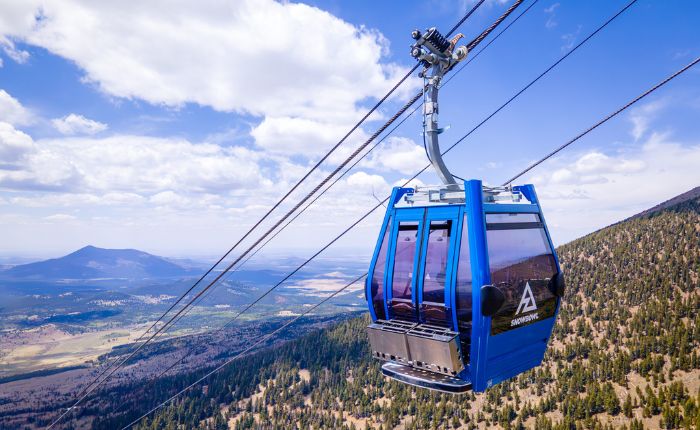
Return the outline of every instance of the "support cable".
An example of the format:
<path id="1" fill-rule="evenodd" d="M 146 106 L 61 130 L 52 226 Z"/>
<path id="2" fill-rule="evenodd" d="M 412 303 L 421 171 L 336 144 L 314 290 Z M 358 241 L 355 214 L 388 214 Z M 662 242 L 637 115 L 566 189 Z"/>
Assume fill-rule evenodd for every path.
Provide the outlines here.
<path id="1" fill-rule="evenodd" d="M 238 270 L 248 261 L 308 209 L 321 197 L 361 161 L 419 109 L 421 105 L 415 108 L 396 125 L 380 140 L 375 143 L 363 156 L 359 158 L 340 175 L 325 189 L 320 193 L 308 204 L 263 244 L 240 265 L 235 269 Z M 183 356 L 158 374 L 150 379 L 150 381 L 143 389 L 147 389 L 151 386 L 158 380 L 183 361 L 194 349 L 192 346 Z M 264 294 L 266 296 L 309 262 L 316 257 L 314 256 L 299 267 L 291 274 L 285 277 L 283 281 L 279 282 Z M 221 331 L 238 319 L 242 313 L 253 307 L 250 306 L 239 312 L 222 326 L 216 330 Z M 379 205 L 384 205 L 387 199 L 382 201 L 375 197 Z M 319 254 L 332 244 L 331 242 L 315 255 Z M 357 225 L 364 217 L 356 222 Z M 367 216 L 377 208 L 374 208 Z M 258 301 L 263 298 L 261 296 Z"/>
<path id="2" fill-rule="evenodd" d="M 539 161 L 534 163 L 520 173 L 504 183 L 506 185 L 515 179 L 521 176 L 540 164 L 553 155 L 571 145 L 571 144 L 630 107 L 643 98 L 657 90 L 672 80 L 700 62 L 700 56 L 690 63 L 652 87 L 611 114 L 601 120 L 574 138 L 558 148 Z M 160 408 L 197 384 L 201 382 L 209 376 L 221 369 L 244 353 L 261 343 L 265 341 L 284 328 L 346 289 L 368 275 L 365 273 L 340 289 L 336 291 L 330 296 L 295 318 L 284 326 L 274 331 L 250 347 L 210 372 L 187 387 L 171 397 L 122 429 L 123 430 L 133 425 L 156 410 Z M 377 205 L 344 232 L 325 247 L 326 248 L 365 218 L 380 206 Z M 388 201 L 388 196 L 384 201 Z"/>
<path id="3" fill-rule="evenodd" d="M 469 131 L 444 151 L 443 155 L 450 151 L 502 110 L 557 66 L 582 46 L 626 11 L 638 1 L 632 0 L 624 6 L 624 7 L 611 17 L 565 54 L 526 85 L 498 108 Z M 431 165 L 427 165 L 420 173 L 426 170 Z"/>
<path id="4" fill-rule="evenodd" d="M 334 298 L 339 294 L 354 284 L 362 280 L 367 274 L 363 274 L 334 292 L 332 294 L 306 310 L 286 323 L 255 342 L 245 349 L 209 372 L 197 380 L 138 418 L 122 428 L 124 430 L 136 424 L 141 420 L 181 395 L 223 368 L 250 351 L 268 340 L 281 331 L 327 302 Z"/>
<path id="5" fill-rule="evenodd" d="M 370 149 L 353 163 L 340 175 L 308 204 L 274 234 L 263 243 L 256 251 L 245 259 L 232 273 L 238 270 L 275 238 L 311 206 L 351 170 L 365 158 L 375 149 L 389 137 L 408 119 L 424 104 L 420 104 L 411 111 L 381 139 L 373 144 Z M 440 88 L 445 86 L 456 76 L 461 72 L 485 50 L 534 6 L 540 0 L 534 0 L 531 4 L 501 30 L 485 45 L 465 62 L 461 64 L 459 68 L 442 83 L 441 82 Z M 453 174 L 457 178 L 464 181 L 464 179 Z M 202 301 L 200 300 L 193 305 L 196 305 Z M 208 293 L 202 299 L 208 297 Z M 178 323 L 177 319 L 173 324 Z M 454 27 L 450 33 L 454 32 Z M 380 200 L 375 196 L 378 201 Z"/>
<path id="6" fill-rule="evenodd" d="M 423 105 L 421 104 L 416 107 L 411 111 L 385 135 L 378 141 L 364 154 L 351 165 L 328 186 L 290 220 L 283 226 L 235 269 L 230 273 L 232 274 L 244 265 L 263 248 L 273 240 L 293 222 L 307 210 L 321 197 L 351 170 L 365 158 L 380 144 L 389 137 L 408 119 Z M 534 0 L 533 2 L 494 36 L 487 44 L 482 47 L 464 63 L 451 75 L 441 84 L 441 88 L 445 86 L 457 75 L 461 72 L 485 50 L 534 6 L 540 0 Z M 158 374 L 150 379 L 149 383 L 143 387 L 144 391 L 153 386 L 156 381 L 164 376 L 170 371 L 185 360 L 195 348 L 191 347 L 186 353 Z M 224 325 L 217 330 L 221 330 L 232 323 L 243 313 L 239 312 Z M 375 194 L 375 198 L 382 206 L 386 200 L 382 201 Z M 212 290 L 210 290 L 202 299 L 206 298 Z M 465 180 L 455 175 L 452 175 L 463 181 Z M 188 310 L 183 316 L 190 312 Z"/>
<path id="7" fill-rule="evenodd" d="M 556 67 L 565 59 L 593 37 L 597 33 L 608 25 L 619 16 L 633 4 L 638 0 L 633 0 L 610 18 L 570 51 L 560 58 L 553 64 L 504 103 L 480 122 L 465 135 L 458 140 L 446 150 L 442 154 L 444 155 L 466 139 L 470 135 L 517 98 L 521 95 L 535 83 Z M 284 278 L 283 282 L 290 277 L 323 251 L 345 234 L 351 229 L 388 200 L 388 196 L 342 233 L 325 246 L 311 258 L 298 267 L 289 275 Z M 402 184 L 404 187 L 430 167 L 430 163 Z M 296 218 L 312 204 L 336 182 L 341 178 L 339 177 L 327 188 L 299 213 L 294 217 Z M 363 159 L 369 152 L 359 159 L 347 170 L 342 174 L 344 175 L 353 167 Z M 280 282 L 269 290 L 264 293 L 263 297 L 267 295 L 274 289 L 282 283 Z M 413 114 L 418 108 L 417 106 L 409 115 Z M 376 143 L 370 150 L 370 151 L 376 147 Z M 290 220 L 283 228 L 290 224 Z M 240 313 L 233 318 L 236 319 Z M 445 84 L 450 81 L 447 79 Z M 418 96 L 423 95 L 420 92 Z M 460 72 L 463 68 L 458 70 Z M 407 116 L 403 121 L 409 117 Z M 484 49 L 488 46 L 487 44 Z"/>
<path id="8" fill-rule="evenodd" d="M 572 139 L 552 151 L 520 172 L 503 183 L 503 186 L 508 185 L 528 172 L 575 142 L 597 128 L 649 95 L 675 78 L 700 62 L 700 57 L 697 57 L 696 59 L 663 80 L 623 106 L 576 136 Z"/>
<path id="9" fill-rule="evenodd" d="M 146 345 L 152 341 L 156 335 L 165 329 L 186 309 L 214 284 L 246 255 L 250 252 L 263 240 L 324 185 L 378 136 L 382 133 L 413 104 L 420 98 L 421 93 L 419 92 L 395 114 L 363 144 L 288 212 L 238 257 L 220 274 L 182 308 L 168 321 L 124 359 L 118 362 L 117 366 L 111 365 L 88 384 L 77 401 L 54 421 L 48 428 L 50 429 L 66 415 L 76 407 L 93 391 L 119 369 Z M 421 64 L 417 63 L 339 142 L 303 176 L 301 180 L 293 187 L 259 220 L 253 226 L 236 244 L 191 287 L 154 323 L 152 328 L 160 321 L 181 301 L 256 228 L 305 180 L 345 141 L 350 134 L 360 126 L 362 122 L 382 104 Z M 467 46 L 474 47 L 514 10 L 524 0 L 516 0 L 512 6 L 493 24 Z M 459 22 L 463 22 L 477 10 L 485 0 L 480 0 Z M 107 373 L 101 381 L 97 380 Z M 144 334 L 151 330 L 150 328 Z M 107 372 L 111 367 L 111 371 Z"/>
<path id="10" fill-rule="evenodd" d="M 233 262 L 202 291 L 195 296 L 186 307 L 193 303 L 196 300 L 206 291 L 218 282 L 222 277 L 225 274 L 256 246 L 278 227 L 283 222 L 319 190 L 333 177 L 383 132 L 397 119 L 407 111 L 422 95 L 422 90 L 410 100 L 388 121 L 378 130 L 364 143 L 359 147 L 330 174 L 294 207 Z M 495 27 L 508 17 L 517 6 L 521 4 L 524 0 L 517 0 L 488 28 L 484 31 L 468 45 L 473 49 L 487 36 L 492 32 Z M 162 327 L 159 331 L 170 325 L 184 310 L 180 310 L 175 316 Z M 481 0 L 466 15 L 467 19 L 485 0 Z M 352 226 L 354 226 L 366 217 L 363 217 Z M 359 160 L 350 167 L 354 167 L 360 160 Z M 269 291 L 262 296 L 268 295 Z M 333 184 L 337 182 L 337 178 Z"/>
<path id="11" fill-rule="evenodd" d="M 190 287 L 145 331 L 136 339 L 135 344 L 139 342 L 161 322 L 165 317 L 169 313 L 209 275 L 227 257 L 259 226 L 319 167 L 340 145 L 344 143 L 351 134 L 373 113 L 383 104 L 389 96 L 415 72 L 419 65 L 416 65 L 410 70 L 361 118 L 341 140 L 337 143 L 292 187 L 220 258 Z M 91 387 L 104 375 L 117 364 L 120 360 L 115 360 L 98 374 L 77 396 L 81 398 L 70 408 L 66 412 L 70 411 L 74 407 L 78 405 L 85 395 L 92 391 Z M 136 349 L 138 350 L 151 341 L 152 336 Z M 48 428 L 52 428 L 56 423 L 52 423 Z M 121 367 L 123 363 L 119 363 L 118 367 Z M 113 372 L 106 376 L 107 379 Z"/>
<path id="12" fill-rule="evenodd" d="M 693 61 L 655 85 L 611 114 L 607 116 L 572 139 L 529 166 L 524 170 L 503 184 L 506 185 L 528 172 L 552 156 L 566 148 L 598 127 L 613 118 L 639 101 L 649 95 L 694 66 L 700 61 L 700 56 Z M 240 354 L 215 369 L 194 383 L 184 389 L 125 427 L 125 429 L 136 423 L 156 410 L 163 406 L 225 366 L 230 362 L 236 359 Z M 331 297 L 333 297 L 356 282 L 367 276 L 367 272 L 354 281 L 334 293 Z M 346 230 L 341 236 L 351 229 L 372 212 L 380 205 L 376 206 L 360 219 Z M 336 241 L 340 237 L 337 237 L 319 252 L 319 253 Z M 276 331 L 271 333 L 262 341 L 266 340 L 277 332 Z M 323 301 L 311 309 L 312 310 L 324 302 Z M 387 197 L 383 202 L 388 201 Z M 298 318 L 304 315 L 303 314 L 297 317 Z M 316 254 L 311 259 L 315 258 Z"/>
<path id="13" fill-rule="evenodd" d="M 378 141 L 373 144 L 367 152 L 360 157 L 354 162 L 329 185 L 291 219 L 268 239 L 254 252 L 245 259 L 238 267 L 231 271 L 227 279 L 243 266 L 263 248 L 267 245 L 309 208 L 321 197 L 351 170 L 371 153 L 375 149 L 390 136 L 408 119 L 419 109 L 424 105 L 420 104 L 412 110 L 396 125 Z M 440 85 L 440 89 L 445 86 L 467 66 L 473 61 L 487 48 L 536 4 L 540 0 L 535 0 L 475 54 L 465 62 L 451 75 Z M 210 294 L 211 290 L 192 305 L 195 306 Z M 189 308 L 186 312 L 173 322 L 174 326 L 181 318 L 189 313 Z M 453 174 L 457 178 L 464 181 L 464 179 Z M 379 198 L 375 196 L 375 200 L 379 201 Z"/>

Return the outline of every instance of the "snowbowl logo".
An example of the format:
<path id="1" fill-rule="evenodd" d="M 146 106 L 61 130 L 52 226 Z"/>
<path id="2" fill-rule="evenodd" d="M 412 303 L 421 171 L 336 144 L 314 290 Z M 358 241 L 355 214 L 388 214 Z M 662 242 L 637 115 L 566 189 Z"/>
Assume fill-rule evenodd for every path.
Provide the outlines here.
<path id="1" fill-rule="evenodd" d="M 525 313 L 537 310 L 537 305 L 529 283 L 527 282 L 524 290 L 523 295 L 518 306 L 516 310 L 515 316 Z M 535 313 L 512 319 L 511 324 L 512 327 L 516 326 L 535 320 L 539 318 L 539 314 Z"/>

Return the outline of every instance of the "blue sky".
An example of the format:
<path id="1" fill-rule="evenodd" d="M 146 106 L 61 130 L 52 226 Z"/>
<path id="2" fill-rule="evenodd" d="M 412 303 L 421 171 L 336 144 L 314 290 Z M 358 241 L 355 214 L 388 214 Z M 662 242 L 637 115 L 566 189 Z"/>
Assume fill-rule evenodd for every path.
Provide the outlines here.
<path id="1" fill-rule="evenodd" d="M 0 12 L 0 256 L 57 256 L 88 244 L 106 247 L 131 247 L 171 256 L 219 255 L 314 163 L 414 62 L 408 54 L 411 29 L 435 26 L 447 31 L 472 3 L 443 1 L 275 3 L 271 1 L 105 4 L 77 1 L 45 2 L 34 0 L 2 2 Z M 700 6 L 691 1 L 640 1 L 446 157 L 447 163 L 457 175 L 499 184 L 537 157 L 570 138 L 700 54 Z M 555 242 L 563 243 L 700 185 L 700 69 L 693 69 L 523 179 L 537 186 Z M 440 137 L 444 147 L 453 142 L 623 6 L 625 1 L 562 2 L 539 0 L 530 11 L 441 91 L 441 123 L 452 127 Z M 392 186 L 427 164 L 420 142 L 420 117 L 410 118 L 391 138 L 277 240 L 270 251 L 298 250 L 299 256 L 326 242 L 376 203 L 371 194 L 386 195 Z M 415 77 L 314 177 L 317 181 L 400 106 L 421 84 Z M 469 40 L 501 14 L 509 2 L 489 1 L 460 29 Z M 371 252 L 380 212 L 338 244 L 340 248 Z M 422 175 L 421 183 L 437 183 L 433 174 Z"/>

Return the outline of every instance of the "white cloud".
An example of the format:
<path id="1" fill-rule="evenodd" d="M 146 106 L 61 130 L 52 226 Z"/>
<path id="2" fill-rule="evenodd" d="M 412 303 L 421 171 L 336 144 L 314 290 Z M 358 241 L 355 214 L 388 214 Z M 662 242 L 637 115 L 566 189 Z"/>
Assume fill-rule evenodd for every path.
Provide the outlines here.
<path id="1" fill-rule="evenodd" d="M 555 27 L 559 24 L 556 19 L 556 10 L 560 7 L 560 3 L 557 2 L 548 7 L 543 10 L 547 16 L 547 20 L 545 23 L 545 28 L 550 29 Z"/>
<path id="2" fill-rule="evenodd" d="M 71 208 L 84 207 L 94 207 L 99 205 L 108 206 L 130 206 L 139 205 L 147 201 L 143 196 L 133 193 L 113 192 L 109 192 L 104 194 L 72 193 L 47 193 L 39 195 L 34 194 L 29 196 L 18 196 L 11 199 L 13 205 L 30 208 L 63 207 Z"/>
<path id="3" fill-rule="evenodd" d="M 86 72 L 86 79 L 97 84 L 105 93 L 120 97 L 142 99 L 152 103 L 173 106 L 193 102 L 220 110 L 310 118 L 343 119 L 355 111 L 358 102 L 386 91 L 405 70 L 394 63 L 381 63 L 388 50 L 388 42 L 379 32 L 347 23 L 322 10 L 306 5 L 268 0 L 228 2 L 210 1 L 194 4 L 157 1 L 130 8 L 117 3 L 70 0 L 59 3 L 22 0 L 10 4 L 17 23 L 0 22 L 0 33 L 43 48 L 75 62 Z M 357 76 L 362 76 L 364 85 L 357 85 Z"/>
<path id="4" fill-rule="evenodd" d="M 9 94 L 4 90 L 0 89 L 0 120 L 13 125 L 25 125 L 31 123 L 33 119 L 33 115 L 30 111 L 20 104 L 20 102 Z"/>
<path id="5" fill-rule="evenodd" d="M 642 106 L 634 108 L 629 115 L 629 119 L 632 123 L 633 127 L 631 133 L 635 140 L 638 141 L 648 131 L 651 122 L 661 110 L 667 106 L 667 100 L 661 99 L 646 104 Z"/>
<path id="6" fill-rule="evenodd" d="M 92 120 L 84 117 L 84 116 L 72 113 L 61 118 L 56 118 L 51 121 L 55 129 L 65 135 L 87 134 L 92 135 L 105 130 L 108 128 L 107 124 Z"/>
<path id="7" fill-rule="evenodd" d="M 408 178 L 402 178 L 394 182 L 392 186 L 396 187 L 401 186 L 409 188 L 421 187 L 425 187 L 426 185 L 423 181 L 417 178 L 413 179 L 412 178 L 409 182 Z"/>
<path id="8" fill-rule="evenodd" d="M 181 139 L 156 138 L 139 136 L 114 136 L 102 139 L 84 138 L 42 139 L 34 143 L 29 136 L 6 127 L 1 129 L 16 142 L 14 146 L 2 145 L 6 153 L 22 158 L 20 165 L 12 169 L 0 170 L 0 187 L 16 190 L 50 190 L 77 193 L 98 193 L 110 195 L 112 199 L 133 195 L 149 195 L 171 190 L 188 193 L 227 192 L 242 188 L 246 189 L 269 186 L 270 181 L 262 177 L 259 165 L 260 154 L 241 147 L 222 147 L 211 144 L 197 144 Z"/>
<path id="9" fill-rule="evenodd" d="M 30 152 L 34 150 L 34 146 L 31 137 L 21 131 L 17 130 L 10 124 L 6 122 L 0 122 L 0 168 L 7 167 L 6 163 L 15 163 L 21 160 Z"/>
<path id="10" fill-rule="evenodd" d="M 5 37 L 0 36 L 0 47 L 4 51 L 6 55 L 16 62 L 20 64 L 24 64 L 29 58 L 30 54 L 25 50 L 17 49 L 14 43 L 9 39 Z"/>
<path id="11" fill-rule="evenodd" d="M 77 64 L 85 73 L 84 80 L 110 96 L 147 101 L 153 104 L 177 107 L 187 103 L 196 103 L 220 111 L 250 114 L 257 118 L 251 133 L 259 147 L 273 154 L 314 158 L 337 142 L 364 113 L 364 103 L 385 93 L 408 69 L 387 61 L 389 42 L 379 31 L 350 24 L 320 9 L 302 4 L 269 0 L 226 2 L 211 0 L 195 4 L 155 1 L 128 8 L 119 3 L 67 0 L 59 4 L 42 0 L 15 0 L 3 5 L 3 15 L 0 19 L 0 38 L 13 48 L 12 41 L 42 47 Z M 106 128 L 101 124 L 72 114 L 65 118 L 54 120 L 55 127 L 64 134 L 94 134 Z M 359 129 L 347 144 L 340 147 L 329 161 L 336 162 L 367 136 Z M 405 97 L 421 85 L 416 77 L 400 87 L 396 97 Z M 357 84 L 358 75 L 362 77 L 362 85 Z"/>
<path id="12" fill-rule="evenodd" d="M 384 170 L 392 170 L 404 174 L 412 174 L 425 167 L 428 163 L 424 148 L 416 144 L 413 140 L 403 137 L 391 137 L 388 140 L 369 155 L 363 165 L 372 168 Z"/>
<path id="13" fill-rule="evenodd" d="M 348 186 L 365 191 L 376 189 L 379 192 L 385 192 L 389 187 L 385 180 L 382 176 L 374 174 L 369 174 L 363 171 L 359 171 L 352 174 L 346 180 Z"/>
<path id="14" fill-rule="evenodd" d="M 0 47 L 8 57 L 21 64 L 27 61 L 30 55 L 28 52 L 17 48 L 13 40 L 13 35 L 22 33 L 28 28 L 34 25 L 36 18 L 35 14 L 29 11 L 37 11 L 38 3 L 31 0 L 23 1 L 20 0 L 16 1 L 6 1 L 2 3 L 2 13 L 0 13 Z"/>
<path id="15" fill-rule="evenodd" d="M 302 154 L 309 156 L 318 155 L 327 150 L 344 136 L 352 125 L 346 123 L 328 122 L 295 117 L 274 117 L 268 116 L 259 124 L 252 129 L 251 134 L 255 139 L 256 144 L 263 149 L 271 153 L 287 155 Z M 366 136 L 359 130 L 354 133 L 348 142 L 357 142 Z M 347 149 L 348 144 L 342 149 Z"/>
<path id="16" fill-rule="evenodd" d="M 613 173 L 626 174 L 639 172 L 643 170 L 647 167 L 647 163 L 643 160 L 639 159 L 628 159 L 623 156 L 610 156 L 598 151 L 593 151 L 581 156 L 569 166 L 553 170 L 548 179 L 553 183 L 562 184 L 606 183 L 608 179 L 607 175 Z"/>
<path id="17" fill-rule="evenodd" d="M 45 220 L 50 221 L 71 221 L 76 219 L 76 217 L 72 215 L 59 213 L 60 214 L 56 214 L 44 217 Z"/>
<path id="18" fill-rule="evenodd" d="M 562 52 L 566 52 L 572 50 L 580 34 L 582 29 L 582 25 L 578 25 L 576 32 L 568 33 L 562 35 L 561 38 L 564 43 L 560 48 Z"/>
<path id="19" fill-rule="evenodd" d="M 152 196 L 149 201 L 159 206 L 166 206 L 170 207 L 175 206 L 183 207 L 190 203 L 189 199 L 186 198 L 178 194 L 171 190 L 167 190 L 156 194 Z"/>
<path id="20" fill-rule="evenodd" d="M 605 154 L 600 151 L 590 151 L 574 157 L 560 157 L 549 162 L 557 168 L 542 169 L 525 181 L 535 184 L 554 238 L 557 243 L 562 243 L 626 218 L 699 185 L 700 177 L 700 144 L 684 145 L 671 139 L 669 135 L 653 133 L 643 145 L 618 154 Z"/>

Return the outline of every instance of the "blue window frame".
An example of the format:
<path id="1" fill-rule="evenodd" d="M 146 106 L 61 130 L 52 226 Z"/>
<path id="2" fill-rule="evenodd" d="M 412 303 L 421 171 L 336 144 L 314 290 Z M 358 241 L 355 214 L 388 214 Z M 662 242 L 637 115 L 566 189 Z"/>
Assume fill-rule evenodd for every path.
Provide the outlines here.
<path id="1" fill-rule="evenodd" d="M 382 319 L 386 319 L 384 303 L 385 289 L 385 282 L 387 255 L 389 244 L 389 238 L 391 235 L 391 219 L 389 218 L 376 258 L 371 268 L 370 287 L 370 296 L 372 305 L 376 318 Z"/>
<path id="2" fill-rule="evenodd" d="M 394 318 L 411 321 L 417 321 L 417 314 L 416 310 L 417 300 L 416 282 L 420 256 L 420 245 L 422 241 L 422 229 L 425 213 L 425 209 L 416 209 L 397 212 L 393 223 L 389 265 L 389 270 L 386 287 L 386 313 L 390 318 Z"/>
<path id="3" fill-rule="evenodd" d="M 454 295 L 452 289 L 453 263 L 457 239 L 459 207 L 436 207 L 427 209 L 422 242 L 422 258 L 418 280 L 420 320 L 427 323 L 454 328 L 451 310 Z"/>

